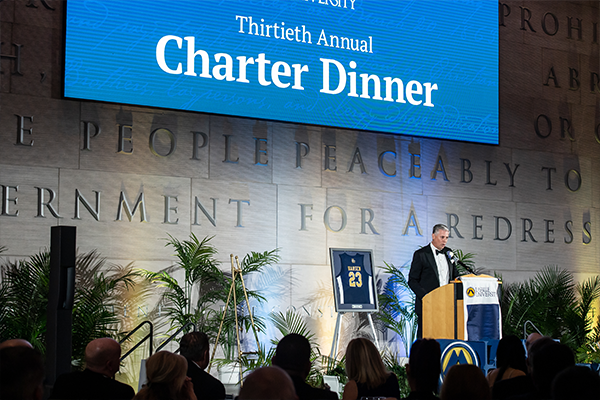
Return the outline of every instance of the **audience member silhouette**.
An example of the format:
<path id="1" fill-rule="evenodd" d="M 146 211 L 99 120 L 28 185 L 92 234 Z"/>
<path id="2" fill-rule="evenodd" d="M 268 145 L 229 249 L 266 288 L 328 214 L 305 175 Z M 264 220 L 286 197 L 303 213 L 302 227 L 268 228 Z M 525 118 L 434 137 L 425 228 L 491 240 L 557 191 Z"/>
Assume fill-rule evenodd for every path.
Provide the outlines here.
<path id="1" fill-rule="evenodd" d="M 306 379 L 310 371 L 311 365 L 310 357 L 311 351 L 310 342 L 303 336 L 298 334 L 292 333 L 281 339 L 277 345 L 276 352 L 271 363 L 285 370 L 292 380 L 299 400 L 321 400 L 325 399 L 338 400 L 338 395 L 330 390 L 315 388 L 306 383 Z"/>
<path id="2" fill-rule="evenodd" d="M 528 338 L 529 342 L 526 342 L 526 347 L 528 344 L 526 361 L 527 369 L 527 374 L 524 376 L 519 376 L 514 378 L 496 382 L 492 388 L 492 398 L 496 400 L 502 400 L 531 393 L 535 391 L 531 374 L 532 368 L 532 359 L 534 354 L 545 345 L 554 342 L 552 338 L 546 337 L 537 337 L 539 334 L 531 334 Z"/>
<path id="3" fill-rule="evenodd" d="M 532 366 L 531 375 L 534 383 L 535 391 L 526 396 L 529 399 L 547 399 L 551 397 L 551 392 L 552 382 L 557 375 L 562 371 L 570 367 L 575 365 L 575 361 L 573 352 L 568 346 L 553 341 L 544 345 L 532 354 Z"/>
<path id="4" fill-rule="evenodd" d="M 132 399 L 135 393 L 130 386 L 112 379 L 119 370 L 121 350 L 119 343 L 110 338 L 101 338 L 93 340 L 86 346 L 85 353 L 86 368 L 82 371 L 73 372 L 58 376 L 49 399 Z"/>
<path id="5" fill-rule="evenodd" d="M 539 339 L 540 339 L 545 336 L 540 335 L 542 334 L 536 333 L 535 332 L 530 334 L 529 334 L 526 339 L 526 346 L 527 353 L 528 353 L 533 343 Z"/>
<path id="6" fill-rule="evenodd" d="M 282 369 L 275 366 L 259 368 L 247 376 L 239 393 L 238 400 L 298 400 L 295 391 L 293 383 L 288 374 Z"/>
<path id="7" fill-rule="evenodd" d="M 220 381 L 204 371 L 210 362 L 209 349 L 209 341 L 207 335 L 201 332 L 191 332 L 184 335 L 180 342 L 180 354 L 186 358 L 188 363 L 187 372 L 187 376 L 191 378 L 194 387 L 194 391 L 198 400 L 217 400 L 224 399 L 226 395 L 225 387 Z"/>
<path id="8" fill-rule="evenodd" d="M 21 400 L 41 400 L 44 392 L 43 384 L 44 376 L 44 364 L 43 359 L 39 351 L 27 346 L 22 345 L 3 347 L 0 351 L 0 399 Z"/>
<path id="9" fill-rule="evenodd" d="M 433 339 L 420 339 L 415 341 L 410 350 L 409 361 L 406 367 L 407 376 L 411 392 L 405 399 L 418 400 L 423 400 L 438 399 L 438 397 L 434 394 L 438 392 L 438 384 L 441 371 L 441 351 L 439 343 Z"/>
<path id="10" fill-rule="evenodd" d="M 493 369 L 487 376 L 490 388 L 494 385 L 495 382 L 500 382 L 500 381 L 526 375 L 527 369 L 525 349 L 521 340 L 516 335 L 506 335 L 499 342 L 496 353 L 496 369 Z"/>
<path id="11" fill-rule="evenodd" d="M 191 379 L 186 375 L 187 367 L 187 360 L 183 356 L 166 351 L 160 351 L 146 359 L 146 371 L 147 381 L 134 398 L 136 400 L 196 400 L 194 389 Z"/>
<path id="12" fill-rule="evenodd" d="M 600 377 L 597 372 L 592 371 L 588 366 L 574 366 L 566 369 L 559 373 L 554 379 L 551 392 L 553 400 L 578 400 L 582 399 L 591 400 L 600 400 Z"/>
<path id="13" fill-rule="evenodd" d="M 0 344 L 0 349 L 11 347 L 26 347 L 33 348 L 33 347 L 30 342 L 24 339 L 8 339 L 1 343 Z"/>
<path id="14" fill-rule="evenodd" d="M 350 341 L 346 350 L 346 369 L 348 381 L 344 388 L 343 396 L 343 400 L 355 400 L 365 397 L 390 397 L 400 399 L 399 385 L 396 375 L 386 370 L 380 355 L 377 349 L 373 343 L 367 339 L 361 338 L 357 338 Z"/>
<path id="15" fill-rule="evenodd" d="M 441 391 L 441 400 L 489 400 L 491 397 L 489 385 L 482 371 L 478 366 L 470 364 L 457 364 L 450 368 L 444 379 Z"/>

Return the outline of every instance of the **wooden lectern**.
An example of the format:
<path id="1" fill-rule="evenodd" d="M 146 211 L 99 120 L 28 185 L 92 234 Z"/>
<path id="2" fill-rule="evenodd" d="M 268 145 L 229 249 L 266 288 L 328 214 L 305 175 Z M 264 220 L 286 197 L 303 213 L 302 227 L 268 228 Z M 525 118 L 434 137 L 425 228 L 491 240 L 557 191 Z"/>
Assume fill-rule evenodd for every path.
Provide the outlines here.
<path id="1" fill-rule="evenodd" d="M 432 291 L 423 297 L 422 313 L 423 323 L 423 338 L 445 339 L 464 340 L 464 322 L 463 285 L 460 280 L 454 280 L 447 284 Z M 500 283 L 498 292 L 501 293 L 501 283 Z M 487 275 L 478 275 L 484 277 L 490 277 Z"/>

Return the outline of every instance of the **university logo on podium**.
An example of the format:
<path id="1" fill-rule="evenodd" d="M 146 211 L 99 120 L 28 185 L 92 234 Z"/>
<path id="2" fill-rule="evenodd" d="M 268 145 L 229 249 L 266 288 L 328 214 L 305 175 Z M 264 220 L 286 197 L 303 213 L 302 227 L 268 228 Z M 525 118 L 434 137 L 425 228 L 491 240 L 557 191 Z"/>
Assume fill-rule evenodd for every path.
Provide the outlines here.
<path id="1" fill-rule="evenodd" d="M 452 366 L 459 364 L 471 364 L 479 366 L 479 359 L 475 350 L 468 344 L 464 342 L 458 341 L 447 346 L 444 350 L 441 357 L 441 367 L 440 384 L 444 380 L 447 373 Z"/>

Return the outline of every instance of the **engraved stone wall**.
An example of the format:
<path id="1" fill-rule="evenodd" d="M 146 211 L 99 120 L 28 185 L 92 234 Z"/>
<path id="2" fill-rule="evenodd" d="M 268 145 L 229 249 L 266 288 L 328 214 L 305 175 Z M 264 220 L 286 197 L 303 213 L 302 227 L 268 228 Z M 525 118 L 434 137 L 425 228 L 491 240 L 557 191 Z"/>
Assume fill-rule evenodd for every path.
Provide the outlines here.
<path id="1" fill-rule="evenodd" d="M 112 260 L 158 270 L 173 264 L 172 252 L 163 245 L 168 234 L 184 240 L 192 232 L 200 237 L 211 235 L 226 268 L 231 254 L 280 249 L 280 268 L 289 281 L 287 293 L 268 300 L 273 309 L 305 308 L 323 344 L 330 346 L 334 320 L 328 250 L 332 247 L 372 249 L 376 264 L 409 265 L 413 251 L 429 242 L 431 226 L 442 221 L 452 226 L 449 246 L 476 254 L 476 266 L 501 273 L 506 281 L 520 280 L 553 263 L 582 277 L 599 273 L 600 145 L 600 7 L 597 1 L 504 1 L 499 3 L 500 57 L 500 146 L 494 146 L 418 138 L 96 102 L 62 99 L 63 1 L 54 0 L 0 0 L 0 183 L 2 189 L 0 245 L 8 247 L 3 258 L 26 257 L 49 245 L 50 225 L 77 225 L 79 251 L 97 250 Z"/>

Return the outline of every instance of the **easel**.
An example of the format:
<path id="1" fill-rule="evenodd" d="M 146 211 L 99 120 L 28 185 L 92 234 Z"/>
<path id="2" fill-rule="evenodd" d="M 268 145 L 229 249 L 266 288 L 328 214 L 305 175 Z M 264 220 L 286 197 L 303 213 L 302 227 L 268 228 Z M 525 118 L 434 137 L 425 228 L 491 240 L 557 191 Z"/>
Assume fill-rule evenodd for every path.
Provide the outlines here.
<path id="1" fill-rule="evenodd" d="M 338 312 L 334 334 L 330 355 L 330 359 L 334 359 L 337 354 L 339 344 L 339 340 L 341 327 L 341 322 L 342 318 L 345 313 L 343 312 Z M 374 325 L 370 311 L 367 316 L 372 332 L 374 338 L 375 344 L 378 350 L 380 349 L 379 344 Z"/>
<path id="2" fill-rule="evenodd" d="M 222 316 L 221 321 L 213 350 L 207 372 L 210 372 L 211 367 L 215 354 L 225 318 L 232 294 L 233 292 L 233 305 L 235 316 L 235 324 L 238 354 L 238 360 L 241 361 L 242 355 L 240 339 L 240 332 L 238 320 L 237 303 L 235 286 L 238 276 L 241 281 L 246 302 L 250 318 L 252 328 L 256 342 L 258 351 L 260 352 L 260 346 L 257 333 L 252 314 L 242 273 L 242 270 L 240 266 L 238 256 L 235 256 L 235 266 L 234 263 L 234 255 L 230 253 L 231 266 L 232 280 L 228 296 Z M 242 384 L 242 370 L 240 366 L 240 384 Z"/>

